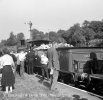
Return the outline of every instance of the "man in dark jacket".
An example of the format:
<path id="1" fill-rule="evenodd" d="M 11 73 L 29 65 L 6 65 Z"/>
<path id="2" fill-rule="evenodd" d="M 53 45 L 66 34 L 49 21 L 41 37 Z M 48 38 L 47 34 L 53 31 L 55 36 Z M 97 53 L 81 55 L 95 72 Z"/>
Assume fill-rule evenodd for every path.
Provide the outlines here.
<path id="1" fill-rule="evenodd" d="M 34 72 L 34 65 L 35 55 L 32 49 L 30 51 L 26 56 L 27 68 L 27 73 L 29 74 L 33 74 Z"/>
<path id="2" fill-rule="evenodd" d="M 49 48 L 47 52 L 47 56 L 49 61 L 48 62 L 48 68 L 52 69 L 51 70 L 50 72 L 51 78 L 51 89 L 54 90 L 58 87 L 57 86 L 58 82 L 57 84 L 58 76 L 59 72 L 57 71 L 60 69 L 58 56 L 57 49 L 56 51 L 55 45 L 56 44 L 52 43 L 52 47 Z"/>
<path id="3" fill-rule="evenodd" d="M 90 55 L 90 60 L 88 60 L 84 66 L 83 71 L 84 73 L 91 74 L 103 74 L 103 60 L 101 60 L 97 59 L 97 56 L 95 52 L 91 52 Z"/>

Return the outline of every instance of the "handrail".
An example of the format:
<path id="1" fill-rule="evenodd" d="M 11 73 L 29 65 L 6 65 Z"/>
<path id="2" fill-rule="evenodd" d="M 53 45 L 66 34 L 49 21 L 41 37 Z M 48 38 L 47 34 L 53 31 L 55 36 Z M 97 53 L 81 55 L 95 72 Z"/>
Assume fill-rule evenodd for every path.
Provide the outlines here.
<path id="1" fill-rule="evenodd" d="M 101 74 L 91 74 L 90 76 L 91 78 L 102 79 L 103 81 L 103 75 Z"/>
<path id="2" fill-rule="evenodd" d="M 56 71 L 62 72 L 67 74 L 71 73 L 75 73 L 73 72 L 66 71 L 58 70 Z M 34 66 L 37 67 L 41 68 L 42 66 L 43 65 L 39 66 Z"/>

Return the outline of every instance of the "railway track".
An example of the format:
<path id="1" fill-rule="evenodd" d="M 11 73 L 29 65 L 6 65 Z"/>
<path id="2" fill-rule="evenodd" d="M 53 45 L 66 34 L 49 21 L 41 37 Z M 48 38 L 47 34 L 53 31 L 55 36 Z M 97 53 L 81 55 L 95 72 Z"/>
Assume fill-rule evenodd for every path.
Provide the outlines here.
<path id="1" fill-rule="evenodd" d="M 64 82 L 58 82 L 66 86 L 68 86 L 75 89 L 85 92 L 87 92 L 87 93 L 100 98 L 103 100 L 103 94 L 101 95 L 95 92 L 97 91 L 94 90 L 90 91 L 86 89 L 86 87 L 84 85 L 80 84 L 76 86 L 72 84 L 67 84 Z M 103 75 L 94 74 L 90 76 L 92 77 L 90 78 L 99 79 L 103 79 Z M 66 71 L 60 71 L 60 72 L 68 74 L 68 72 Z M 98 81 L 98 80 L 97 79 L 97 81 Z"/>
<path id="2" fill-rule="evenodd" d="M 66 84 L 61 82 L 58 82 L 58 83 L 67 87 L 69 87 L 82 92 L 87 93 L 93 96 L 100 98 L 102 100 L 103 100 L 103 96 L 97 94 L 92 92 L 90 92 L 84 89 L 82 89 L 78 87 L 76 87 L 69 85 Z"/>

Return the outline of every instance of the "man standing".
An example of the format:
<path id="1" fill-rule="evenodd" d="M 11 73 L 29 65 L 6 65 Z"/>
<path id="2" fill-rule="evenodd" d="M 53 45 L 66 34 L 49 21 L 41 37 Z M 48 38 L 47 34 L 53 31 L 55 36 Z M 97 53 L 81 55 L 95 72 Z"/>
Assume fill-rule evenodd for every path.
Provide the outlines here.
<path id="1" fill-rule="evenodd" d="M 47 52 L 47 56 L 49 61 L 48 62 L 48 68 L 52 69 L 51 70 L 50 72 L 51 78 L 50 76 L 51 82 L 50 81 L 51 86 L 51 89 L 54 90 L 58 87 L 57 86 L 58 82 L 57 84 L 58 76 L 59 72 L 57 71 L 60 69 L 59 62 L 58 55 L 57 51 L 55 47 L 55 43 L 52 43 L 51 47 L 49 48 Z"/>
<path id="2" fill-rule="evenodd" d="M 48 59 L 45 53 L 45 51 L 42 51 L 42 54 L 40 56 L 41 60 L 41 64 L 42 68 L 41 66 L 42 72 L 43 81 L 45 77 L 45 73 L 48 81 L 49 79 L 49 75 L 47 66 L 48 62 Z"/>
<path id="3" fill-rule="evenodd" d="M 25 57 L 26 53 L 25 55 L 24 51 L 20 51 L 20 53 L 19 53 L 17 58 L 18 58 L 19 63 L 20 61 L 20 75 L 23 79 L 24 77 L 24 65 Z"/>
<path id="4" fill-rule="evenodd" d="M 29 50 L 31 51 L 26 55 L 26 60 L 28 64 L 27 67 L 27 73 L 30 74 L 34 74 L 34 67 L 35 55 L 33 49 Z"/>

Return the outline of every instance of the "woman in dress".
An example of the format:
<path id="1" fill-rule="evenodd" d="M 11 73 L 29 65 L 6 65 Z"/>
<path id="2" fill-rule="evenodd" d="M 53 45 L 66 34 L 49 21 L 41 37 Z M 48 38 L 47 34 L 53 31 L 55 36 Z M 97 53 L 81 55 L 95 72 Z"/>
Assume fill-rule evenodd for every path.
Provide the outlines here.
<path id="1" fill-rule="evenodd" d="M 12 87 L 14 86 L 15 80 L 14 73 L 13 73 L 15 66 L 13 59 L 9 54 L 9 50 L 6 48 L 3 49 L 2 63 L 3 68 L 2 72 L 2 76 L 1 83 L 2 87 L 5 87 L 6 91 L 4 92 L 7 93 L 9 92 L 9 88 L 11 93 L 12 91 Z"/>

